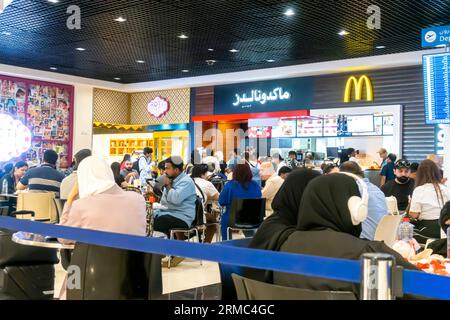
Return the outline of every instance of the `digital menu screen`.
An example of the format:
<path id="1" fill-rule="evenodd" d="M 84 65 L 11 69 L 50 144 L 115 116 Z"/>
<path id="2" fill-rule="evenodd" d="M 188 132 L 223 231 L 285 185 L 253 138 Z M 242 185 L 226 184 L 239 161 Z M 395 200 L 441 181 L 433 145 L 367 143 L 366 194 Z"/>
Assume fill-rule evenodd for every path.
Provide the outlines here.
<path id="1" fill-rule="evenodd" d="M 347 132 L 352 133 L 370 133 L 375 131 L 374 128 L 374 119 L 373 115 L 348 115 L 347 118 Z"/>
<path id="2" fill-rule="evenodd" d="M 297 130 L 296 125 L 297 120 L 280 120 L 278 124 L 278 126 L 272 127 L 272 137 L 296 137 Z"/>
<path id="3" fill-rule="evenodd" d="M 248 133 L 249 138 L 270 138 L 271 136 L 271 127 L 250 127 Z"/>
<path id="4" fill-rule="evenodd" d="M 300 119 L 297 123 L 297 136 L 300 137 L 310 137 L 323 136 L 323 119 Z"/>
<path id="5" fill-rule="evenodd" d="M 323 118 L 324 125 L 323 130 L 323 135 L 326 136 L 334 137 L 337 136 L 338 124 L 338 116 L 334 115 L 324 115 Z"/>

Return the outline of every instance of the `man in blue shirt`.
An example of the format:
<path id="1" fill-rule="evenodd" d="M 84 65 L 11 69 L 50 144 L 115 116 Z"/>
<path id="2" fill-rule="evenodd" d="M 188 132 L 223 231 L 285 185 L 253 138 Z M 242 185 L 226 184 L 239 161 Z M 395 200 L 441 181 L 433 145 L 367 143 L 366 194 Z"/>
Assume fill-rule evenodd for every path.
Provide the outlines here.
<path id="1" fill-rule="evenodd" d="M 54 192 L 56 197 L 59 197 L 61 183 L 64 178 L 64 174 L 56 170 L 56 163 L 58 159 L 58 154 L 53 150 L 46 150 L 44 153 L 43 162 L 41 166 L 34 168 L 28 170 L 24 177 L 22 177 L 16 188 L 18 190 L 24 190 L 28 188 L 31 192 L 32 191 Z"/>
<path id="2" fill-rule="evenodd" d="M 192 224 L 195 218 L 196 187 L 192 179 L 183 172 L 183 161 L 181 157 L 173 156 L 165 160 L 164 190 L 160 200 L 161 208 L 155 211 L 154 230 L 170 235 L 170 230 L 177 228 L 189 228 Z"/>
<path id="3" fill-rule="evenodd" d="M 361 168 L 357 163 L 352 161 L 344 162 L 340 167 L 340 171 L 352 173 L 362 178 L 365 183 L 366 183 L 369 195 L 368 200 L 368 215 L 366 219 L 362 224 L 362 232 L 359 238 L 370 240 L 374 240 L 375 232 L 380 221 L 388 212 L 387 206 L 384 193 L 376 186 L 370 182 L 368 178 L 364 178 L 364 174 Z"/>
<path id="4" fill-rule="evenodd" d="M 396 177 L 394 173 L 395 165 L 395 164 L 397 157 L 395 154 L 390 153 L 387 157 L 386 163 L 381 170 L 380 176 L 381 175 L 380 183 L 380 187 L 381 187 L 386 183 L 389 181 L 394 180 Z"/>

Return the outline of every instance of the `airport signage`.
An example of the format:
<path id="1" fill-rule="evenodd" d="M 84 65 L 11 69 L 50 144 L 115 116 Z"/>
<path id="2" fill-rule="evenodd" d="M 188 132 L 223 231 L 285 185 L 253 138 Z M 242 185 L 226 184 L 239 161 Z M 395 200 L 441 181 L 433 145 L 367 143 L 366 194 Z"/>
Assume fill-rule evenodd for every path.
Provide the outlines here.
<path id="1" fill-rule="evenodd" d="M 422 29 L 422 47 L 430 47 L 445 46 L 450 45 L 450 24 L 449 26 L 433 27 L 432 28 Z"/>

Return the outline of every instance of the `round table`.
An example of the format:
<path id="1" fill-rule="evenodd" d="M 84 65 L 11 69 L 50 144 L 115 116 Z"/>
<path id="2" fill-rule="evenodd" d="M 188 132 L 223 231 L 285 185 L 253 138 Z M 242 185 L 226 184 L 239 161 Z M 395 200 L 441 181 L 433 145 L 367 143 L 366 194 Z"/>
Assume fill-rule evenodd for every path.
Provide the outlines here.
<path id="1" fill-rule="evenodd" d="M 12 241 L 19 244 L 30 246 L 46 248 L 59 249 L 68 249 L 73 250 L 76 246 L 73 244 L 64 244 L 57 241 L 46 241 L 44 236 L 31 233 L 21 232 L 17 232 L 12 235 Z"/>

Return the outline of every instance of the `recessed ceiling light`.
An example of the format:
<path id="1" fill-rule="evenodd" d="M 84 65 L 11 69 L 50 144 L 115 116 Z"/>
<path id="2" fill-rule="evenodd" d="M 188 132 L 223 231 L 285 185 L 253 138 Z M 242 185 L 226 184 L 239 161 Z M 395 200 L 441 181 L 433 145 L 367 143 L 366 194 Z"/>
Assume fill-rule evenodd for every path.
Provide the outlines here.
<path id="1" fill-rule="evenodd" d="M 284 15 L 289 16 L 295 15 L 295 13 L 293 9 L 287 9 L 284 13 Z"/>
<path id="2" fill-rule="evenodd" d="M 77 51 L 84 51 L 87 49 L 80 47 L 76 48 Z"/>
<path id="3" fill-rule="evenodd" d="M 55 67 L 50 67 L 50 70 L 57 71 L 55 70 L 59 70 Z"/>
<path id="4" fill-rule="evenodd" d="M 232 49 L 228 51 L 234 53 L 236 53 L 240 51 L 236 49 Z"/>
<path id="5" fill-rule="evenodd" d="M 339 32 L 338 35 L 343 36 L 350 34 L 346 31 L 344 30 L 343 30 Z"/>
<path id="6" fill-rule="evenodd" d="M 142 64 L 146 62 L 143 60 L 136 60 L 136 62 Z"/>
<path id="7" fill-rule="evenodd" d="M 211 48 L 210 48 L 207 50 L 211 52 L 215 50 Z"/>
<path id="8" fill-rule="evenodd" d="M 52 3 L 56 4 L 54 3 L 59 3 L 59 0 L 48 0 L 48 2 Z"/>
<path id="9" fill-rule="evenodd" d="M 178 36 L 178 38 L 182 39 L 186 39 L 189 37 L 187 35 L 183 34 L 182 34 Z"/>
<path id="10" fill-rule="evenodd" d="M 115 80 L 121 80 L 121 78 L 117 77 L 115 78 L 113 79 Z"/>
<path id="11" fill-rule="evenodd" d="M 189 72 L 189 70 L 187 69 L 183 69 L 182 72 L 185 73 Z"/>
<path id="12" fill-rule="evenodd" d="M 376 49 L 383 49 L 387 47 L 383 45 L 382 45 L 378 46 L 376 46 Z"/>
<path id="13" fill-rule="evenodd" d="M 9 36 L 13 33 L 9 32 L 3 31 L 1 34 L 4 35 Z"/>
<path id="14" fill-rule="evenodd" d="M 120 16 L 121 17 L 119 17 L 113 20 L 119 22 L 123 22 L 127 21 L 127 19 Z"/>
<path id="15" fill-rule="evenodd" d="M 268 59 L 268 60 L 265 61 L 271 63 L 275 62 L 276 61 L 272 59 Z"/>

